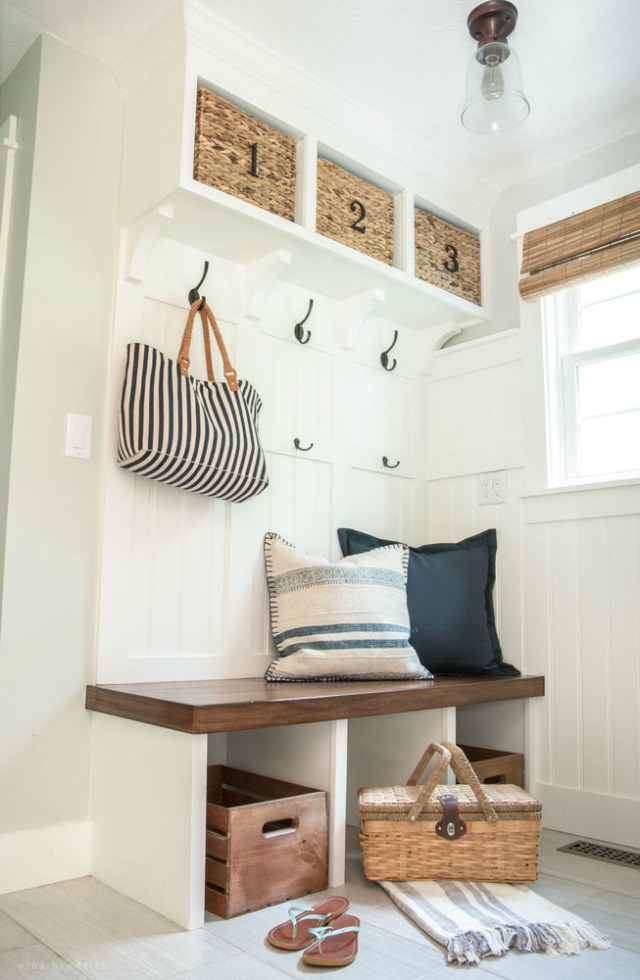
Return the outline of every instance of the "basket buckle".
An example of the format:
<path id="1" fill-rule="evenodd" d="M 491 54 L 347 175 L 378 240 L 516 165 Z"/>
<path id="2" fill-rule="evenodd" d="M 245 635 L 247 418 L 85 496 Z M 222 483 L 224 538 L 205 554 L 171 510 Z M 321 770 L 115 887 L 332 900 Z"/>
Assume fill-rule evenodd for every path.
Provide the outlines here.
<path id="1" fill-rule="evenodd" d="M 460 819 L 458 805 L 458 798 L 452 795 L 443 795 L 438 798 L 443 808 L 443 814 L 442 818 L 436 825 L 435 830 L 436 834 L 445 840 L 455 840 L 465 835 L 467 831 L 466 823 Z"/>

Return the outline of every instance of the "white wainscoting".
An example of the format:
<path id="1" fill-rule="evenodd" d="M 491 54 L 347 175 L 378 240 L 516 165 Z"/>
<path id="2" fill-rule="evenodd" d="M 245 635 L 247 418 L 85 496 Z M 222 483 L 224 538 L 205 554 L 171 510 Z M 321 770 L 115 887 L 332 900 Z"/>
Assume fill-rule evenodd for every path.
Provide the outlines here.
<path id="1" fill-rule="evenodd" d="M 339 304 L 284 281 L 272 284 L 259 312 L 246 317 L 248 291 L 243 267 L 211 257 L 209 274 L 200 291 L 208 297 L 239 375 L 250 378 L 264 401 L 259 426 L 269 468 L 270 486 L 261 496 L 241 504 L 230 504 L 167 487 L 118 469 L 115 460 L 118 409 L 126 343 L 140 339 L 176 356 L 186 317 L 186 294 L 201 273 L 203 255 L 163 239 L 152 252 L 145 282 L 120 284 L 115 321 L 108 410 L 109 430 L 105 485 L 103 565 L 98 631 L 98 683 L 111 683 L 149 680 L 254 676 L 262 674 L 273 655 L 263 563 L 263 533 L 277 532 L 303 550 L 335 560 L 340 556 L 336 528 L 344 524 L 384 536 L 418 541 L 426 532 L 426 499 L 424 475 L 425 380 L 418 375 L 417 336 L 403 327 L 393 352 L 399 362 L 395 372 L 383 371 L 379 355 L 393 340 L 395 326 L 379 317 L 369 317 L 353 351 L 340 347 Z M 200 327 L 195 328 L 192 346 L 192 370 L 195 376 L 205 376 Z M 311 298 L 315 306 L 303 329 L 311 331 L 310 342 L 303 345 L 294 338 L 294 327 L 307 310 Z"/>
<path id="2" fill-rule="evenodd" d="M 429 540 L 456 540 L 491 526 L 498 529 L 498 555 L 495 599 L 497 626 L 505 658 L 527 672 L 545 674 L 547 695 L 526 705 L 474 706 L 458 711 L 458 738 L 461 742 L 522 751 L 526 723 L 527 776 L 530 790 L 543 801 L 545 826 L 640 848 L 640 487 L 635 484 L 525 496 L 526 447 L 522 440 L 522 409 L 519 386 L 527 365 L 519 359 L 517 330 L 439 352 L 434 358 L 428 393 L 429 455 Z M 507 503 L 490 506 L 478 505 L 478 474 L 495 469 L 507 469 Z"/>
<path id="3" fill-rule="evenodd" d="M 637 514 L 574 520 L 565 519 L 529 524 L 525 528 L 526 630 L 527 663 L 529 670 L 547 675 L 548 697 L 531 706 L 531 731 L 536 744 L 534 782 L 546 803 L 548 826 L 640 847 L 640 519 Z"/>

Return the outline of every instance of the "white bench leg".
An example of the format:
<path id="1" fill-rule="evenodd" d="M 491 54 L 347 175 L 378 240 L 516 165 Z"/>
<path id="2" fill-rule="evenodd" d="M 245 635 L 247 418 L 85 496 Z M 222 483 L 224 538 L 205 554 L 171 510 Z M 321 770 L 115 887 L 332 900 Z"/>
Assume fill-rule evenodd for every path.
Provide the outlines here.
<path id="1" fill-rule="evenodd" d="M 93 762 L 92 785 L 93 851 L 92 873 L 99 880 L 188 929 L 198 928 L 204 924 L 204 904 L 207 735 L 192 735 L 107 715 L 95 713 L 92 718 Z"/>

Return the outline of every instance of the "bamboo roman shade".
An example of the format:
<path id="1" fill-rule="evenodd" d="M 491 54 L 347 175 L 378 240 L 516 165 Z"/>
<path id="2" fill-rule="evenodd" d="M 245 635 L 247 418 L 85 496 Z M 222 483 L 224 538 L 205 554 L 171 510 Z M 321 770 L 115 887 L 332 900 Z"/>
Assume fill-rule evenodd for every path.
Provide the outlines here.
<path id="1" fill-rule="evenodd" d="M 520 288 L 521 297 L 526 300 L 532 300 L 624 266 L 640 261 L 640 191 L 524 234 Z"/>

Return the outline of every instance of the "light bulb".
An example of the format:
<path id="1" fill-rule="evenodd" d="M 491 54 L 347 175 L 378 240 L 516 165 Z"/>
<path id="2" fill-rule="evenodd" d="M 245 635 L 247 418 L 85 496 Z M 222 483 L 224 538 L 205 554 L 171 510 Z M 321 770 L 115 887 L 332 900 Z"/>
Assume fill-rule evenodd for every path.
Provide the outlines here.
<path id="1" fill-rule="evenodd" d="M 481 89 L 482 98 L 488 101 L 493 101 L 499 99 L 503 96 L 505 89 L 503 73 L 499 66 L 494 67 L 488 67 L 484 69 L 482 78 Z"/>

